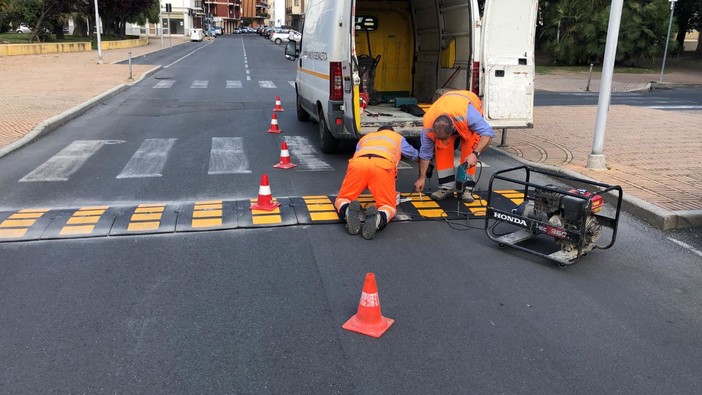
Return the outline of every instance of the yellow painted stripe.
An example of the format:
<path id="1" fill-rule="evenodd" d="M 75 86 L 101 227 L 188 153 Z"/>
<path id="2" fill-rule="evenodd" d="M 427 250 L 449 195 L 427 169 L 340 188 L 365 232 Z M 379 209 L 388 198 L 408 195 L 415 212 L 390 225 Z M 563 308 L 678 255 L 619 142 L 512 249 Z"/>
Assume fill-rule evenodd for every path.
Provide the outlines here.
<path id="1" fill-rule="evenodd" d="M 335 208 L 333 204 L 320 204 L 318 205 L 309 205 L 307 206 L 309 211 L 335 211 Z"/>
<path id="2" fill-rule="evenodd" d="M 156 230 L 160 227 L 160 222 L 134 222 L 129 224 L 127 230 L 130 231 L 137 231 L 152 230 Z"/>
<path id="3" fill-rule="evenodd" d="M 443 210 L 439 208 L 440 209 L 424 209 L 418 210 L 419 214 L 424 217 L 434 218 L 438 218 L 443 216 L 445 214 Z"/>
<path id="4" fill-rule="evenodd" d="M 81 211 L 86 210 L 106 210 L 110 207 L 108 206 L 86 206 L 88 207 L 83 207 L 80 209 Z"/>
<path id="5" fill-rule="evenodd" d="M 12 220 L 9 219 L 0 223 L 0 227 L 29 227 L 33 225 L 36 221 L 35 219 Z"/>
<path id="6" fill-rule="evenodd" d="M 23 229 L 0 229 L 0 238 L 18 238 L 24 236 L 24 234 L 29 230 L 25 228 Z"/>
<path id="7" fill-rule="evenodd" d="M 143 208 L 152 207 L 165 207 L 166 205 L 166 203 L 151 203 L 149 204 L 139 204 L 138 208 L 139 207 Z"/>
<path id="8" fill-rule="evenodd" d="M 196 211 L 201 210 L 222 209 L 222 204 L 197 204 L 194 206 L 194 210 Z"/>
<path id="9" fill-rule="evenodd" d="M 253 223 L 257 225 L 262 224 L 270 224 L 279 223 L 283 222 L 280 215 L 260 215 L 258 216 L 254 216 L 252 217 Z"/>
<path id="10" fill-rule="evenodd" d="M 338 220 L 339 218 L 336 212 L 311 212 L 310 215 L 312 221 L 333 220 Z"/>
<path id="11" fill-rule="evenodd" d="M 275 214 L 279 214 L 280 212 L 280 207 L 276 207 L 275 209 L 270 211 L 262 210 L 251 210 L 251 211 L 254 216 L 257 215 Z"/>
<path id="12" fill-rule="evenodd" d="M 194 211 L 193 214 L 193 218 L 200 218 L 217 217 L 221 217 L 222 215 L 222 210 L 210 210 L 208 211 Z"/>
<path id="13" fill-rule="evenodd" d="M 424 201 L 414 201 L 414 200 L 411 202 L 413 206 L 419 209 L 422 208 L 437 208 L 440 206 L 436 202 L 432 200 Z"/>
<path id="14" fill-rule="evenodd" d="M 37 219 L 41 217 L 44 213 L 16 213 L 11 215 L 8 219 Z"/>
<path id="15" fill-rule="evenodd" d="M 151 213 L 149 214 L 133 214 L 131 218 L 131 221 L 142 221 L 159 220 L 161 219 L 162 215 L 161 213 Z"/>
<path id="16" fill-rule="evenodd" d="M 471 211 L 473 215 L 478 216 L 485 216 L 486 214 L 486 209 L 484 208 L 470 208 L 470 212 Z"/>
<path id="17" fill-rule="evenodd" d="M 326 198 L 324 199 L 305 199 L 304 202 L 309 205 L 310 204 L 331 204 L 331 203 L 330 199 Z"/>
<path id="18" fill-rule="evenodd" d="M 222 224 L 222 219 L 220 218 L 209 218 L 207 219 L 193 219 L 192 222 L 192 227 L 195 228 L 210 227 L 217 226 L 221 226 Z"/>
<path id="19" fill-rule="evenodd" d="M 50 210 L 48 209 L 41 208 L 39 209 L 23 209 L 17 212 L 22 213 L 45 213 Z"/>
<path id="20" fill-rule="evenodd" d="M 306 74 L 307 74 L 324 79 L 325 80 L 329 80 L 329 75 L 317 72 L 307 69 L 303 68 L 298 66 L 298 70 Z"/>
<path id="21" fill-rule="evenodd" d="M 83 217 L 73 217 L 69 218 L 66 224 L 68 225 L 81 224 L 94 224 L 98 222 L 100 218 L 100 216 L 87 216 Z"/>
<path id="22" fill-rule="evenodd" d="M 329 197 L 325 195 L 306 195 L 308 196 L 303 196 L 303 199 L 307 200 L 308 199 L 325 199 L 329 200 Z"/>
<path id="23" fill-rule="evenodd" d="M 163 212 L 166 208 L 162 206 L 159 207 L 139 207 L 135 209 L 135 213 L 152 213 Z"/>
<path id="24" fill-rule="evenodd" d="M 201 205 L 218 204 L 222 204 L 222 200 L 211 200 L 207 201 L 198 201 L 194 203 L 197 205 Z"/>
<path id="25" fill-rule="evenodd" d="M 106 210 L 84 210 L 86 211 L 79 210 L 74 213 L 73 216 L 93 216 L 97 215 L 98 216 L 102 215 Z"/>
<path id="26" fill-rule="evenodd" d="M 62 235 L 89 234 L 93 231 L 94 227 L 94 225 L 85 225 L 81 226 L 67 226 L 63 227 L 59 234 Z"/>

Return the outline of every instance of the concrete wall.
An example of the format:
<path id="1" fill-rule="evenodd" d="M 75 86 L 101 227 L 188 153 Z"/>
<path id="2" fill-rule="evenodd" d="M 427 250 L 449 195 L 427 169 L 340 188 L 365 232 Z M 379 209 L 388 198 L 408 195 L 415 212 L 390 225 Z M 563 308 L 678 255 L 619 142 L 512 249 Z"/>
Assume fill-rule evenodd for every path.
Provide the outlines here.
<path id="1" fill-rule="evenodd" d="M 90 42 L 73 42 L 69 43 L 48 43 L 14 44 L 0 44 L 0 56 L 30 55 L 35 54 L 42 54 L 68 52 L 76 52 L 89 51 L 91 50 L 91 46 Z"/>
<path id="2" fill-rule="evenodd" d="M 129 48 L 143 46 L 148 45 L 148 39 L 145 37 L 138 39 L 127 40 L 111 41 L 101 41 L 101 46 L 103 50 L 107 50 L 125 48 Z"/>

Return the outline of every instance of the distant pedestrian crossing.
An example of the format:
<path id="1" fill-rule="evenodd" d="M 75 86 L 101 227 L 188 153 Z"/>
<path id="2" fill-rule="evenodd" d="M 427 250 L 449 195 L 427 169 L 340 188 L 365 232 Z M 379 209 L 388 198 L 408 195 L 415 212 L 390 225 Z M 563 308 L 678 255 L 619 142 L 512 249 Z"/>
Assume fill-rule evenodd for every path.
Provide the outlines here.
<path id="1" fill-rule="evenodd" d="M 75 140 L 20 179 L 19 182 L 68 182 L 81 168 L 105 160 L 105 146 L 112 144 L 123 144 L 128 142 L 121 140 Z M 168 166 L 179 160 L 174 157 L 174 148 L 180 143 L 178 138 L 164 138 L 160 139 L 145 139 L 125 164 L 115 163 L 115 179 L 143 179 L 162 177 Z M 262 171 L 258 168 L 252 168 L 251 153 L 256 151 L 247 148 L 247 144 L 242 137 L 212 137 L 209 146 L 209 155 L 202 155 L 203 161 L 210 161 L 205 167 L 200 163 L 192 163 L 194 167 L 206 169 L 208 176 L 246 174 Z M 291 161 L 298 166 L 292 171 L 323 172 L 345 171 L 345 167 L 336 170 L 316 148 L 317 142 L 303 136 L 281 136 L 280 140 L 287 144 L 290 154 Z M 280 144 L 271 144 L 271 157 L 278 159 Z M 403 159 L 397 169 L 404 170 L 415 168 Z M 193 146 L 193 150 L 201 150 L 202 146 Z M 276 162 L 272 159 L 271 166 Z"/>
<path id="2" fill-rule="evenodd" d="M 256 87 L 263 89 L 277 89 L 279 85 L 285 86 L 288 85 L 293 88 L 295 87 L 295 81 L 278 82 L 278 86 L 274 81 L 267 80 L 253 81 L 252 82 L 248 76 L 246 82 L 241 80 L 208 81 L 210 80 L 198 80 L 186 81 L 190 89 L 202 89 L 222 87 L 229 89 L 240 89 Z M 151 87 L 154 89 L 170 89 L 184 83 L 179 81 L 170 79 L 159 80 Z"/>

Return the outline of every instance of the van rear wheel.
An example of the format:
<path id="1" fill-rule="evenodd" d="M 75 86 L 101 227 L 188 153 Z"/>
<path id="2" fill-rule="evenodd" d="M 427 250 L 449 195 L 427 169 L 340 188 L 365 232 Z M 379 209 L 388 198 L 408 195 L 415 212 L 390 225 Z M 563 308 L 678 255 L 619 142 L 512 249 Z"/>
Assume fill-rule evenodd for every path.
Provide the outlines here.
<path id="1" fill-rule="evenodd" d="M 318 112 L 318 123 L 320 138 L 320 148 L 323 153 L 328 154 L 332 154 L 336 153 L 339 145 L 339 140 L 334 137 L 328 127 L 322 110 L 320 109 Z"/>

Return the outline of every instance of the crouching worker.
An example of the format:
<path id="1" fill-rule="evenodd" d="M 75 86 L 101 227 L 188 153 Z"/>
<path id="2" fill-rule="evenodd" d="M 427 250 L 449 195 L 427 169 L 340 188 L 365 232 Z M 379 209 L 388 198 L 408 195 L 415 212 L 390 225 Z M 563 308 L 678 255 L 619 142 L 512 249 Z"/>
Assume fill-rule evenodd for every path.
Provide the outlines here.
<path id="1" fill-rule="evenodd" d="M 375 132 L 366 135 L 359 140 L 354 155 L 349 161 L 348 168 L 335 203 L 335 207 L 341 219 L 345 221 L 348 234 L 355 235 L 361 231 L 363 238 L 369 240 L 373 238 L 377 230 L 383 229 L 396 213 L 396 185 L 397 167 L 402 155 L 414 161 L 418 159 L 418 151 L 407 142 L 405 138 L 388 126 L 382 126 Z M 376 207 L 369 207 L 366 211 L 365 221 L 361 227 L 359 196 L 365 189 L 369 190 L 376 203 Z"/>
<path id="2" fill-rule="evenodd" d="M 442 200 L 456 192 L 456 182 L 454 162 L 454 152 L 460 145 L 460 164 L 467 163 L 468 173 L 472 177 L 475 172 L 475 167 L 481 154 L 488 149 L 495 132 L 483 116 L 482 103 L 476 95 L 469 91 L 451 91 L 446 93 L 433 103 L 424 116 L 419 157 L 419 174 L 415 184 L 415 190 L 420 192 L 424 189 L 426 180 L 426 172 L 432 157 L 435 157 L 436 165 L 439 181 L 439 189 L 430 195 L 433 200 Z M 470 203 L 474 201 L 471 182 L 471 188 L 461 188 L 463 192 L 461 198 L 462 202 Z"/>

